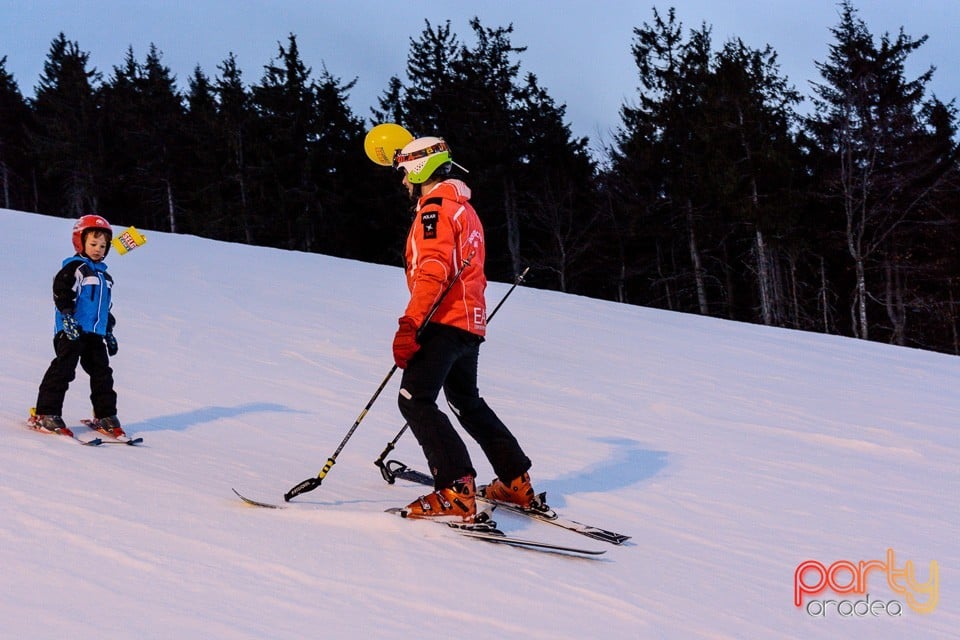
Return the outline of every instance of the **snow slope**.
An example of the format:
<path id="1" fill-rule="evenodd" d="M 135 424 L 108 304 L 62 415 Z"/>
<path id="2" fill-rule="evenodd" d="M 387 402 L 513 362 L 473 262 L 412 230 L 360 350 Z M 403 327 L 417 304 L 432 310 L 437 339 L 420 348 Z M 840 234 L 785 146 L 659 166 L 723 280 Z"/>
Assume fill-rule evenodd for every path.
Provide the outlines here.
<path id="1" fill-rule="evenodd" d="M 246 507 L 230 488 L 278 503 L 286 490 L 319 472 L 392 365 L 389 345 L 406 296 L 401 269 L 147 231 L 148 244 L 124 256 L 110 255 L 120 353 L 113 359 L 122 420 L 129 431 L 145 437 L 145 447 L 86 447 L 21 428 L 52 353 L 51 278 L 69 251 L 70 220 L 0 210 L 0 425 L 0 639 L 35 639 L 552 638 L 956 638 L 960 624 L 960 359 L 939 354 L 622 305 L 519 287 L 492 323 L 481 357 L 481 392 L 521 440 L 534 463 L 534 483 L 564 515 L 634 536 L 620 548 L 514 516 L 496 514 L 502 529 L 512 534 L 608 549 L 599 561 L 520 550 L 468 540 L 429 523 L 405 521 L 382 512 L 416 498 L 422 488 L 405 482 L 387 486 L 371 463 L 402 425 L 395 401 L 399 378 L 395 375 L 344 449 L 321 486 L 280 511 Z M 794 606 L 794 572 L 801 562 L 884 561 L 892 548 L 897 570 L 912 562 L 917 583 L 929 580 L 935 562 L 939 578 L 935 611 L 922 615 L 875 570 L 866 575 L 870 601 L 901 603 L 901 615 L 845 615 L 863 595 L 828 590 Z M 63 412 L 71 425 L 90 414 L 86 375 L 79 370 Z M 392 456 L 423 469 L 422 453 L 407 433 Z M 492 282 L 487 296 L 491 309 L 509 286 Z M 471 445 L 481 481 L 492 477 L 488 464 Z M 810 601 L 831 601 L 824 616 L 811 615 Z M 834 584 L 849 584 L 853 575 L 840 569 Z M 814 586 L 816 571 L 801 580 Z"/>

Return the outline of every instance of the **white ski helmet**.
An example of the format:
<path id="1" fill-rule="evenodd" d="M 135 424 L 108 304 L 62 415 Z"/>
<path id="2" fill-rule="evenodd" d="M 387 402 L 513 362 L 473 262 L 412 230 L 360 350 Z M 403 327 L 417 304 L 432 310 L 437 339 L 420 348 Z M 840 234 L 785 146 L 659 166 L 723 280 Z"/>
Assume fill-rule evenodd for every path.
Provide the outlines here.
<path id="1" fill-rule="evenodd" d="M 415 139 L 404 146 L 396 155 L 393 162 L 395 168 L 405 170 L 408 181 L 412 184 L 421 184 L 427 181 L 439 170 L 446 173 L 453 165 L 465 171 L 461 166 L 453 162 L 449 146 L 442 138 L 429 136 Z"/>

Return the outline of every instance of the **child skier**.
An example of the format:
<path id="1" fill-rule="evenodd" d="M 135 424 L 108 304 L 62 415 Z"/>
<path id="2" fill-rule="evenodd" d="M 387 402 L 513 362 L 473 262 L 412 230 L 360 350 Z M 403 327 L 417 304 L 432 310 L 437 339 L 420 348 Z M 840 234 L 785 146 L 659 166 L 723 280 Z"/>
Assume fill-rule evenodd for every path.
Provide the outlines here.
<path id="1" fill-rule="evenodd" d="M 72 240 L 76 254 L 65 259 L 53 282 L 53 296 L 56 309 L 54 345 L 56 354 L 40 384 L 36 406 L 29 420 L 30 426 L 44 432 L 74 436 L 61 417 L 65 395 L 69 385 L 74 379 L 78 362 L 89 376 L 94 417 L 91 427 L 109 436 L 120 437 L 125 435 L 118 419 L 113 376 L 108 357 L 117 354 L 118 346 L 112 331 L 116 320 L 110 312 L 113 279 L 107 272 L 107 266 L 103 261 L 109 250 L 113 232 L 107 220 L 98 215 L 84 215 L 73 225 Z"/>

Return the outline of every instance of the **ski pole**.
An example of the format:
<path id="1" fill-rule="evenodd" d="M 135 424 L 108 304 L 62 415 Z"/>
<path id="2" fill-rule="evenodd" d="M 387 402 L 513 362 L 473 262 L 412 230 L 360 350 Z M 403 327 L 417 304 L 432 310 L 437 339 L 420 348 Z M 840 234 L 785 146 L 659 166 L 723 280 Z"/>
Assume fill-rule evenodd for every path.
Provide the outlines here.
<path id="1" fill-rule="evenodd" d="M 409 427 L 409 423 L 405 423 L 396 435 L 386 446 L 374 463 L 380 470 L 384 480 L 390 484 L 394 484 L 396 476 L 385 464 L 385 458 L 395 447 L 395 445 Z M 487 322 L 493 319 L 497 312 L 517 286 L 521 284 L 530 268 L 529 265 L 516 277 L 514 283 L 502 298 L 487 318 Z"/>
<path id="2" fill-rule="evenodd" d="M 335 451 L 328 460 L 317 476 L 309 478 L 299 483 L 284 494 L 284 500 L 288 502 L 294 497 L 318 488 L 327 474 L 336 462 L 337 458 L 386 385 L 398 368 L 397 364 L 394 364 L 353 424 Z M 430 321 L 442 302 L 457 281 L 474 256 L 474 251 L 464 259 L 460 268 L 450 283 L 435 302 L 417 331 L 417 337 Z"/>

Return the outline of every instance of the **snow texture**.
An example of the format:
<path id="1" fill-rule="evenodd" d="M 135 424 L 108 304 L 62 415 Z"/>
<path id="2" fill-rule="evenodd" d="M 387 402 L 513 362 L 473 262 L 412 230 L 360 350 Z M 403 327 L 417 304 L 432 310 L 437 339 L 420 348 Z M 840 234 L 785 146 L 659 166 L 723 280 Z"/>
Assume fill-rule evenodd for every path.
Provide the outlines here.
<path id="1" fill-rule="evenodd" d="M 52 351 L 51 278 L 70 249 L 71 220 L 0 210 L 0 354 L 0 413 L 5 439 L 0 452 L 0 638 L 33 640 L 381 638 L 783 638 L 956 638 L 960 623 L 960 359 L 942 354 L 597 301 L 528 287 L 519 287 L 494 319 L 481 354 L 481 392 L 518 437 L 533 462 L 534 484 L 564 516 L 634 536 L 620 548 L 507 513 L 496 518 L 508 534 L 608 549 L 598 560 L 534 552 L 467 539 L 429 523 L 406 521 L 382 512 L 413 500 L 424 488 L 407 482 L 387 485 L 372 462 L 403 424 L 395 403 L 399 379 L 395 375 L 346 445 L 321 486 L 278 511 L 245 506 L 230 488 L 273 503 L 295 484 L 318 474 L 392 365 L 390 344 L 407 297 L 401 269 L 144 230 L 148 243 L 125 256 L 109 255 L 120 353 L 113 359 L 122 422 L 145 446 L 90 448 L 22 428 Z M 901 615 L 843 615 L 866 595 L 828 590 L 794 605 L 795 570 L 801 562 L 883 561 L 892 548 L 897 570 L 912 562 L 917 582 L 929 581 L 935 561 L 939 579 L 936 610 L 918 614 L 878 569 L 867 574 L 869 601 L 901 602 Z M 79 369 L 63 411 L 70 426 L 90 415 L 87 376 Z M 423 470 L 422 453 L 408 432 L 392 456 Z M 492 477 L 488 463 L 470 441 L 481 482 Z M 491 309 L 510 285 L 491 282 L 487 300 Z M 835 584 L 849 584 L 853 574 L 840 570 Z M 810 601 L 833 602 L 818 616 Z"/>

